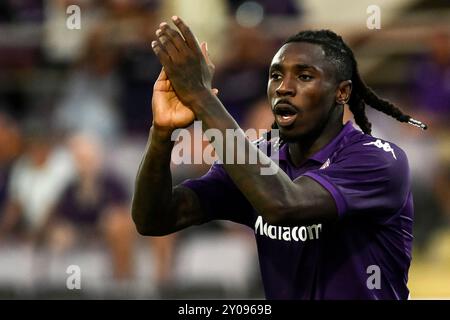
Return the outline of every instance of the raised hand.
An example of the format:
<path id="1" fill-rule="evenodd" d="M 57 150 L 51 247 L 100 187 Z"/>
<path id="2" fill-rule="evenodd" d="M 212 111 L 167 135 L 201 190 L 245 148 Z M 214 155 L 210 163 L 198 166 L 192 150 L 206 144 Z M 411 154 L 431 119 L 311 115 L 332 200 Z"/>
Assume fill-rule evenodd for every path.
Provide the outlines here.
<path id="1" fill-rule="evenodd" d="M 153 125 L 158 130 L 170 133 L 178 128 L 183 128 L 189 126 L 194 121 L 195 117 L 194 113 L 178 99 L 163 67 L 154 85 L 152 101 Z"/>
<path id="2" fill-rule="evenodd" d="M 162 64 L 178 97 L 184 104 L 192 109 L 196 102 L 203 96 L 210 93 L 211 89 L 211 82 L 214 68 L 208 63 L 209 59 L 203 56 L 202 51 L 197 41 L 187 25 L 179 17 L 171 17 L 181 34 L 173 29 L 165 22 L 161 23 L 160 27 L 156 32 L 158 39 L 152 42 L 152 48 Z"/>
<path id="3" fill-rule="evenodd" d="M 159 76 L 154 85 L 152 102 L 153 120 L 154 121 L 153 126 L 157 129 L 169 133 L 178 128 L 183 128 L 189 126 L 194 121 L 195 116 L 191 109 L 182 103 L 177 96 L 170 81 L 167 76 L 164 67 L 160 72 Z M 214 72 L 214 66 L 209 57 L 206 41 L 201 44 L 201 51 L 209 67 L 211 74 Z M 219 90 L 215 89 L 212 89 L 213 94 L 217 94 Z"/>

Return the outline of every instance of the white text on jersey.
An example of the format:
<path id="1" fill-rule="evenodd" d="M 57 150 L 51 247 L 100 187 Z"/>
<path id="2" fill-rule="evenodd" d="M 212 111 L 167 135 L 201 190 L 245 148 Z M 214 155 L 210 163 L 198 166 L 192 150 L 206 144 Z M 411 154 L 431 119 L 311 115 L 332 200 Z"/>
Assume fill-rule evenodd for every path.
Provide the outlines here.
<path id="1" fill-rule="evenodd" d="M 315 224 L 307 226 L 299 226 L 291 227 L 277 226 L 269 225 L 268 223 L 264 222 L 262 216 L 258 216 L 258 217 L 255 223 L 255 234 L 264 235 L 272 239 L 282 240 L 287 241 L 303 241 L 310 240 L 319 239 L 319 236 L 322 231 L 322 224 Z"/>

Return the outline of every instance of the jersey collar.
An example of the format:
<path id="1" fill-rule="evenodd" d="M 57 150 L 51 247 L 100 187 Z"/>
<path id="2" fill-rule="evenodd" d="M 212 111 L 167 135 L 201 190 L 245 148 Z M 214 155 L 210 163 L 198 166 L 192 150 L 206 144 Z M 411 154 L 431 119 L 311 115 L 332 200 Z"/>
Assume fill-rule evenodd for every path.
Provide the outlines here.
<path id="1" fill-rule="evenodd" d="M 353 127 L 353 123 L 348 120 L 342 129 L 337 136 L 332 139 L 331 141 L 320 150 L 308 158 L 309 159 L 317 161 L 321 163 L 325 163 L 330 157 L 345 136 L 356 129 Z M 288 153 L 288 144 L 286 143 L 279 149 L 279 161 L 288 161 L 289 158 Z"/>

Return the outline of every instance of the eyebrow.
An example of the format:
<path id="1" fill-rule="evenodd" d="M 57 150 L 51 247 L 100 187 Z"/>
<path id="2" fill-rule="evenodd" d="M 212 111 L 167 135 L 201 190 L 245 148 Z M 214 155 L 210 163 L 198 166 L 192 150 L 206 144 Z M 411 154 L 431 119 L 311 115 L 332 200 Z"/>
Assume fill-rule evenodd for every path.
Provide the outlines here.
<path id="1" fill-rule="evenodd" d="M 299 69 L 303 70 L 308 69 L 312 69 L 316 71 L 318 71 L 318 68 L 312 65 L 304 64 L 296 64 L 293 66 L 295 69 Z M 275 63 L 270 66 L 270 70 L 279 70 L 283 69 L 283 65 L 279 63 Z"/>

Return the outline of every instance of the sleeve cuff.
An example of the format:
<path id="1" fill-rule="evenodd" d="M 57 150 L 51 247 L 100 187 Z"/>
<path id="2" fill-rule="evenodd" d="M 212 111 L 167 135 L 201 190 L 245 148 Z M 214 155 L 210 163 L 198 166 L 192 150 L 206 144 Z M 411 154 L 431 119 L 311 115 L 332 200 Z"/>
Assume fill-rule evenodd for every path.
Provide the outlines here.
<path id="1" fill-rule="evenodd" d="M 337 209 L 339 218 L 343 217 L 343 216 L 347 209 L 347 205 L 345 200 L 340 191 L 330 182 L 327 179 L 320 175 L 315 173 L 309 172 L 306 173 L 302 175 L 313 179 L 321 185 L 331 194 L 334 199 Z"/>

